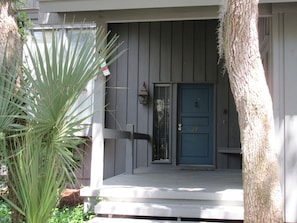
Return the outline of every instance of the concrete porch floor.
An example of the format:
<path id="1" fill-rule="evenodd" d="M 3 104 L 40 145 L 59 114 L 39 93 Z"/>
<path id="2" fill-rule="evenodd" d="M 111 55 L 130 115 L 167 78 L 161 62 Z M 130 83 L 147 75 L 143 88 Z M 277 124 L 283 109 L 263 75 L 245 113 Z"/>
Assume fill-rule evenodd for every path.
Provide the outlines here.
<path id="1" fill-rule="evenodd" d="M 207 171 L 188 168 L 184 169 L 179 167 L 175 168 L 160 165 L 155 167 L 141 168 L 135 169 L 135 175 L 129 175 L 123 174 L 104 180 L 103 187 L 105 188 L 112 187 L 129 188 L 133 187 L 152 188 L 158 188 L 159 190 L 163 190 L 191 192 L 220 193 L 231 191 L 239 195 L 243 193 L 242 188 L 242 177 L 241 170 L 227 169 L 219 169 Z"/>
<path id="2" fill-rule="evenodd" d="M 241 170 L 211 170 L 209 171 L 193 169 L 174 168 L 160 165 L 153 167 L 136 169 L 135 174 L 131 175 L 122 174 L 105 180 L 100 191 L 101 200 L 95 207 L 95 213 L 99 216 L 134 216 L 154 218 L 163 217 L 181 219 L 209 219 L 232 220 L 243 220 L 243 195 L 241 174 Z"/>

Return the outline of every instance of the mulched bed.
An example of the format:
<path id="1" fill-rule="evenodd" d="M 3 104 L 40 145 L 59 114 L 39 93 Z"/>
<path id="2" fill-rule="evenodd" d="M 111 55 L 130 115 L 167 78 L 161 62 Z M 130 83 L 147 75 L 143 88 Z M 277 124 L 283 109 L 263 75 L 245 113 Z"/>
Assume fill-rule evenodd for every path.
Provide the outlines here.
<path id="1" fill-rule="evenodd" d="M 67 188 L 63 191 L 61 199 L 58 206 L 59 208 L 68 207 L 73 207 L 83 203 L 84 200 L 83 197 L 80 196 L 80 189 L 71 189 Z"/>

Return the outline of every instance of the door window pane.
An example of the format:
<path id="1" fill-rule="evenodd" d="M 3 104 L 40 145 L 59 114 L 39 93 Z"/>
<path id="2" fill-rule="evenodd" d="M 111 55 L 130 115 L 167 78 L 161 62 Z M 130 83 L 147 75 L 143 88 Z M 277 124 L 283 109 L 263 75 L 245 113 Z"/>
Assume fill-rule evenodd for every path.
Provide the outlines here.
<path id="1" fill-rule="evenodd" d="M 170 110 L 170 86 L 166 84 L 160 85 L 155 85 L 154 92 L 154 112 L 153 135 L 153 161 L 169 161 L 170 154 L 169 153 L 169 140 Z"/>

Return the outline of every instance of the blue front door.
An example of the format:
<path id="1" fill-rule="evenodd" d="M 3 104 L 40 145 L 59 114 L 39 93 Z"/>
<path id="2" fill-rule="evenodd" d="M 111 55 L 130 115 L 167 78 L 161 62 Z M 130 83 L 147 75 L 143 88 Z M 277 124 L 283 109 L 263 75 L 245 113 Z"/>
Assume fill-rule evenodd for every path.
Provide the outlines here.
<path id="1" fill-rule="evenodd" d="M 188 85 L 184 84 L 179 87 L 178 119 L 178 164 L 205 165 L 213 165 L 214 158 L 213 155 L 214 136 L 213 132 L 214 98 L 214 92 L 213 85 L 207 84 Z"/>

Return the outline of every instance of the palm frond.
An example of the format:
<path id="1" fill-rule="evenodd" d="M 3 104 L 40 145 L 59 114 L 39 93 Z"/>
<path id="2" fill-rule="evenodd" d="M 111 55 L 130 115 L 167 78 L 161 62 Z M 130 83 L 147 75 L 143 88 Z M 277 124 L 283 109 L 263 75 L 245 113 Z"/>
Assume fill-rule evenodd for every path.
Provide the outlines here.
<path id="1" fill-rule="evenodd" d="M 24 115 L 23 105 L 26 103 L 26 99 L 24 96 L 25 92 L 18 86 L 19 64 L 19 57 L 13 57 L 8 60 L 4 56 L 2 61 L 0 61 L 0 132 L 7 132 L 22 127 L 22 125 L 16 125 L 16 119 L 20 119 L 20 116 Z M 7 48 L 6 47 L 3 54 L 6 55 Z"/>
<path id="2" fill-rule="evenodd" d="M 62 28 L 59 32 L 52 30 L 49 35 L 44 30 L 42 36 L 42 44 L 34 37 L 31 45 L 25 45 L 28 56 L 25 60 L 25 66 L 24 71 L 25 75 L 21 76 L 21 92 L 24 96 L 24 102 L 15 104 L 20 106 L 15 106 L 12 110 L 21 109 L 17 113 L 18 117 L 26 118 L 26 130 L 14 137 L 10 138 L 10 150 L 14 150 L 13 156 L 5 154 L 11 158 L 8 167 L 12 171 L 10 176 L 13 193 L 17 196 L 22 211 L 29 223 L 46 222 L 58 200 L 59 195 L 65 184 L 74 181 L 74 170 L 79 166 L 72 152 L 79 149 L 79 145 L 85 141 L 76 135 L 81 125 L 90 115 L 84 115 L 84 111 L 89 108 L 85 104 L 89 97 L 77 103 L 79 97 L 89 82 L 101 73 L 101 68 L 102 59 L 112 61 L 111 57 L 117 50 L 116 42 L 118 37 L 114 37 L 108 42 L 108 36 L 103 29 L 93 30 L 87 30 L 83 28 L 77 31 L 69 31 Z M 11 99 L 6 102 L 11 107 Z"/>

